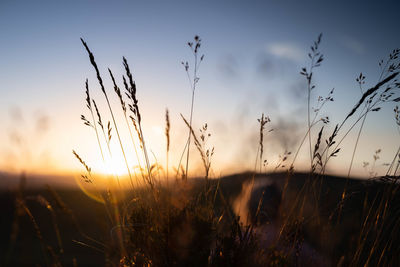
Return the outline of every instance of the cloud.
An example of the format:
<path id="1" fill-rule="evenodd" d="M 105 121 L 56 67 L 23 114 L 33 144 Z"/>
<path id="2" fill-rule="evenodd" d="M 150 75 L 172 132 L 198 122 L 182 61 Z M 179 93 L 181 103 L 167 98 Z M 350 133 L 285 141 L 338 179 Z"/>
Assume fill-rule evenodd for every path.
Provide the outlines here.
<path id="1" fill-rule="evenodd" d="M 304 57 L 304 51 L 296 45 L 292 43 L 278 42 L 277 43 L 273 43 L 269 44 L 266 48 L 267 52 L 275 56 L 293 61 L 302 61 Z"/>
<path id="2" fill-rule="evenodd" d="M 353 37 L 346 36 L 341 39 L 341 43 L 344 47 L 348 49 L 354 53 L 361 55 L 365 54 L 366 50 L 365 45 Z"/>

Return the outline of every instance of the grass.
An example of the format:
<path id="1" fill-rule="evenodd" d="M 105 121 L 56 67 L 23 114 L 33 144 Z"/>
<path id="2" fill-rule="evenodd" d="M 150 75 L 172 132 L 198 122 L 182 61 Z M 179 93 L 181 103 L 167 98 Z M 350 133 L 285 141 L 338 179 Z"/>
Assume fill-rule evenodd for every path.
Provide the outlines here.
<path id="1" fill-rule="evenodd" d="M 262 174 L 263 166 L 267 162 L 264 156 L 264 140 L 271 131 L 267 127 L 271 119 L 263 114 L 259 120 L 258 152 L 255 156 L 254 172 L 224 178 L 210 177 L 214 148 L 208 145 L 207 141 L 211 134 L 206 123 L 197 135 L 193 127 L 195 92 L 199 82 L 198 71 L 204 56 L 200 56 L 201 40 L 197 35 L 188 45 L 193 53 L 194 65 L 190 68 L 189 62 L 182 62 L 192 90 L 189 120 L 181 116 L 188 129 L 188 136 L 174 177 L 171 176 L 169 159 L 171 127 L 168 108 L 165 115 L 166 161 L 164 172 L 158 162 L 151 163 L 142 126 L 143 117 L 140 112 L 136 86 L 127 59 L 123 58 L 125 74 L 122 79 L 124 93 L 120 88 L 112 72 L 108 69 L 114 92 L 119 102 L 139 166 L 140 174 L 132 170 L 125 154 L 127 147 L 119 133 L 121 127 L 114 116 L 115 107 L 110 104 L 111 95 L 104 86 L 102 77 L 93 54 L 85 41 L 80 39 L 87 52 L 107 104 L 105 113 L 91 96 L 87 79 L 85 84 L 86 94 L 86 105 L 90 113 L 90 119 L 83 115 L 80 120 L 94 131 L 94 140 L 97 144 L 104 164 L 107 160 L 103 153 L 107 150 L 111 159 L 110 140 L 116 134 L 130 179 L 130 188 L 122 190 L 118 175 L 113 174 L 108 178 L 117 181 L 118 187 L 100 188 L 89 164 L 74 150 L 74 155 L 84 168 L 83 182 L 93 185 L 97 194 L 102 201 L 107 225 L 104 237 L 99 240 L 85 233 L 73 211 L 67 207 L 55 191 L 51 189 L 46 197 L 41 194 L 33 199 L 26 196 L 22 187 L 16 197 L 16 217 L 27 215 L 41 244 L 45 265 L 59 266 L 79 263 L 75 257 L 70 261 L 65 260 L 64 243 L 54 207 L 56 204 L 61 213 L 73 222 L 71 227 L 78 230 L 80 239 L 73 239 L 74 244 L 101 253 L 107 266 L 268 266 L 326 265 L 349 266 L 369 265 L 395 266 L 400 264 L 398 257 L 400 250 L 399 225 L 399 172 L 400 160 L 399 147 L 388 167 L 386 175 L 363 181 L 351 180 L 351 170 L 368 113 L 377 112 L 385 105 L 400 101 L 394 90 L 400 88 L 397 78 L 400 68 L 398 57 L 400 49 L 393 50 L 386 61 L 380 61 L 381 71 L 380 77 L 375 85 L 364 90 L 365 78 L 361 73 L 356 79 L 362 95 L 343 120 L 335 124 L 331 133 L 326 133 L 331 123 L 329 117 L 320 117 L 321 110 L 333 101 L 334 90 L 330 91 L 326 97 L 318 97 L 315 109 L 311 108 L 313 91 L 317 90 L 314 81 L 314 70 L 322 65 L 325 56 L 319 51 L 323 35 L 319 35 L 311 47 L 309 68 L 302 68 L 300 74 L 307 80 L 307 130 L 295 153 L 285 152 L 272 173 Z M 341 145 L 358 126 L 358 131 L 349 165 L 347 177 L 340 179 L 325 174 L 328 164 L 333 157 L 340 156 Z M 28 205 L 29 200 L 39 202 L 50 212 L 58 249 L 47 243 L 42 234 L 40 226 Z M 204 176 L 200 179 L 188 179 L 190 163 L 190 147 L 193 141 L 204 166 Z M 308 151 L 310 167 L 307 173 L 295 172 L 296 159 L 304 145 Z M 396 123 L 400 127 L 398 106 L 394 109 Z M 91 227 L 95 228 L 101 223 L 94 219 Z M 110 116 L 112 120 L 105 124 L 102 119 Z M 181 163 L 186 152 L 186 164 Z"/>

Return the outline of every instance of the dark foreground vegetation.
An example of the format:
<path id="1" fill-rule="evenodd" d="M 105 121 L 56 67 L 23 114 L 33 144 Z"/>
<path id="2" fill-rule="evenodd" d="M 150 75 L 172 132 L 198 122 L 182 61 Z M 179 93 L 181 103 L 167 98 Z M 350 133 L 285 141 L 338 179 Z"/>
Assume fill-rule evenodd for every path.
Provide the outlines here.
<path id="1" fill-rule="evenodd" d="M 171 191 L 161 190 L 158 205 L 149 201 L 146 190 L 142 191 L 143 199 L 132 203 L 132 212 L 125 224 L 127 237 L 125 249 L 136 252 L 131 257 L 122 259 L 121 265 L 137 265 L 172 266 L 263 266 L 267 263 L 274 266 L 301 265 L 324 266 L 349 265 L 367 261 L 372 265 L 397 264 L 400 245 L 400 237 L 392 227 L 397 223 L 400 198 L 400 194 L 390 188 L 397 185 L 378 181 L 348 180 L 342 177 L 327 176 L 320 180 L 310 180 L 309 174 L 292 174 L 293 181 L 287 189 L 286 197 L 281 199 L 287 173 L 278 173 L 267 176 L 258 174 L 244 173 L 209 182 L 209 192 L 204 192 L 204 179 L 191 179 L 184 183 L 178 182 Z M 48 187 L 41 189 L 21 189 L 1 193 L 1 260 L 2 266 L 30 266 L 34 263 L 43 266 L 92 266 L 115 265 L 120 256 L 116 247 L 117 234 L 103 204 L 93 200 L 77 189 L 55 190 Z M 235 211 L 234 204 L 241 196 L 245 184 L 254 180 L 254 186 L 251 198 L 239 200 L 248 203 L 250 217 L 247 224 L 242 224 Z M 303 190 L 313 185 L 319 185 L 321 194 L 317 203 L 313 190 Z M 349 196 L 341 207 L 343 188 L 347 182 Z M 385 206 L 388 191 L 393 191 L 389 205 Z M 382 258 L 381 253 L 385 250 L 390 251 Z"/>

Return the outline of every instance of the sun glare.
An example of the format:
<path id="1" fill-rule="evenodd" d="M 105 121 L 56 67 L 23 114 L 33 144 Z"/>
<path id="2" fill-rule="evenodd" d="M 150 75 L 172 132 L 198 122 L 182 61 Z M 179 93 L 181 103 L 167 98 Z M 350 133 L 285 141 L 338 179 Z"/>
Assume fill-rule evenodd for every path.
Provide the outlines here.
<path id="1" fill-rule="evenodd" d="M 101 173 L 105 174 L 106 175 L 111 175 L 126 176 L 128 175 L 128 171 L 126 166 L 124 160 L 118 157 L 114 157 L 107 159 L 105 164 L 103 164 L 103 169 L 102 167 Z"/>

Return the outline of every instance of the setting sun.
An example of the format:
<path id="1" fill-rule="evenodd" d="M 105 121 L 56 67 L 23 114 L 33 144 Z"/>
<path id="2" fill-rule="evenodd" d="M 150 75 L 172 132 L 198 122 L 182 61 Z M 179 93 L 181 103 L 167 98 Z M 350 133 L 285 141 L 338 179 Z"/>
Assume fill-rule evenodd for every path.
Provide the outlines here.
<path id="1" fill-rule="evenodd" d="M 122 158 L 113 157 L 110 159 L 106 159 L 106 162 L 104 167 L 103 168 L 100 172 L 107 175 L 117 175 L 122 177 L 123 176 L 127 176 L 128 174 L 127 168 L 124 162 L 124 159 Z"/>

